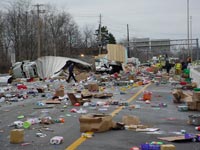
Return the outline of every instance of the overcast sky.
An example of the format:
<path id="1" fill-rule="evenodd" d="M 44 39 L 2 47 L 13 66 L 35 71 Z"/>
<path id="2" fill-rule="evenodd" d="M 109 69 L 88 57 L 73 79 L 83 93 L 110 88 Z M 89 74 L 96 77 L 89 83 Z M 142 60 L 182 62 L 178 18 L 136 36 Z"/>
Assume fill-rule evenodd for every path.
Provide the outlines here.
<path id="1" fill-rule="evenodd" d="M 99 15 L 102 14 L 102 25 L 107 27 L 109 31 L 115 36 L 117 40 L 127 37 L 127 25 L 129 23 L 130 37 L 135 37 L 144 38 L 148 37 L 152 39 L 156 39 L 160 38 L 165 39 L 187 39 L 187 0 L 32 0 L 33 3 L 37 3 L 44 4 L 48 3 L 53 5 L 59 10 L 65 10 L 70 13 L 73 17 L 76 23 L 81 27 L 83 27 L 87 25 L 93 27 L 95 30 L 98 26 L 99 22 Z M 190 0 L 190 16 L 192 16 L 192 20 L 190 24 L 193 28 L 190 28 L 191 34 L 193 38 L 200 38 L 200 0 Z"/>

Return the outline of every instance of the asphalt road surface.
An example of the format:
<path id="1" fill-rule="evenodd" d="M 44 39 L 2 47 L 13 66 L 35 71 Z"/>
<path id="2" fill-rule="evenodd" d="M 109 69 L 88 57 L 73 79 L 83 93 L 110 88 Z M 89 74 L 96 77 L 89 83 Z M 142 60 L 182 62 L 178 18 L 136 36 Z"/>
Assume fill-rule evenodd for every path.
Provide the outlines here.
<path id="1" fill-rule="evenodd" d="M 88 107 L 82 108 L 88 110 L 89 113 L 103 113 L 110 114 L 115 111 L 113 120 L 117 122 L 121 122 L 123 115 L 129 115 L 138 116 L 142 124 L 161 129 L 157 132 L 150 133 L 144 132 L 137 132 L 130 130 L 112 130 L 100 133 L 94 133 L 93 137 L 88 139 L 81 137 L 79 118 L 81 114 L 69 112 L 75 106 L 65 105 L 68 101 L 63 101 L 62 104 L 54 104 L 51 108 L 45 109 L 38 109 L 37 102 L 46 99 L 40 95 L 37 97 L 33 97 L 24 101 L 4 104 L 0 104 L 0 150 L 74 150 L 127 150 L 134 146 L 139 146 L 145 142 L 160 141 L 157 137 L 173 136 L 180 135 L 181 130 L 184 130 L 189 133 L 199 133 L 195 130 L 195 126 L 187 124 L 188 119 L 188 115 L 195 114 L 199 114 L 199 112 L 192 111 L 182 112 L 178 111 L 177 107 L 178 105 L 173 103 L 173 97 L 171 93 L 172 86 L 169 84 L 161 84 L 157 86 L 152 83 L 148 86 L 141 86 L 128 89 L 125 94 L 121 94 L 115 89 L 111 89 L 114 95 L 112 99 L 124 101 L 129 101 L 129 105 L 135 104 L 141 108 L 131 109 L 128 106 L 124 107 L 119 107 L 115 105 L 110 106 L 107 111 L 100 111 Z M 66 121 L 63 123 L 56 123 L 48 125 L 36 124 L 27 129 L 24 129 L 25 135 L 25 141 L 21 144 L 10 144 L 10 131 L 15 128 L 10 126 L 14 121 L 21 120 L 23 121 L 27 118 L 41 117 L 47 115 L 55 119 L 62 116 Z M 162 141 L 163 142 L 167 144 L 174 144 L 177 150 L 200 150 L 200 144 L 197 142 L 178 142 L 180 143 Z M 148 90 L 152 92 L 152 97 L 151 104 L 144 103 L 141 99 L 144 90 Z M 50 144 L 50 139 L 54 136 L 62 136 L 64 139 L 63 144 L 55 145 Z M 167 104 L 167 107 L 160 108 L 150 106 L 153 104 L 158 104 L 163 103 Z M 35 136 L 38 133 L 42 133 L 47 136 L 41 137 Z M 93 99 L 93 101 L 106 101 L 109 99 Z M 17 117 L 23 114 L 25 118 L 19 119 Z M 80 107 L 75 107 L 76 109 L 80 109 Z"/>

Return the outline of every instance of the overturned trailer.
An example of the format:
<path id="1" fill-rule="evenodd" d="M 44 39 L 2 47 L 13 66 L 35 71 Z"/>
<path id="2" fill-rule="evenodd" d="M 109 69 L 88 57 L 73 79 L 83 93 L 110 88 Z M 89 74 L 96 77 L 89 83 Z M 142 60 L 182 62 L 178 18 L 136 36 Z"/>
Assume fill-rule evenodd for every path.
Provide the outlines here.
<path id="1" fill-rule="evenodd" d="M 60 75 L 63 71 L 63 70 L 68 68 L 69 64 L 73 62 L 77 68 L 84 70 L 91 70 L 91 64 L 88 63 L 77 59 L 65 57 L 47 56 L 43 56 L 45 57 L 41 57 L 36 60 L 31 62 L 29 61 L 18 62 L 13 65 L 12 68 L 12 77 L 15 78 L 28 78 L 39 77 L 40 79 L 51 78 Z"/>
<path id="2" fill-rule="evenodd" d="M 95 57 L 95 62 L 96 72 L 100 73 L 104 73 L 104 72 L 112 74 L 116 72 L 119 73 L 122 69 L 123 71 L 122 65 L 123 63 L 127 63 L 127 50 L 124 46 L 117 44 L 107 44 L 107 54 L 103 55 L 99 55 Z"/>

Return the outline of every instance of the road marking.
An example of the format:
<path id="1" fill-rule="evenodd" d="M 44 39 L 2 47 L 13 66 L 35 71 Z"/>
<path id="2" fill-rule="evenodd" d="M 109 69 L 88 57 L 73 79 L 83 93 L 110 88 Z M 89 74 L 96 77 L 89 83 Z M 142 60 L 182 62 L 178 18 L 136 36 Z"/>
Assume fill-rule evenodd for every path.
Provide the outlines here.
<path id="1" fill-rule="evenodd" d="M 85 141 L 87 140 L 87 137 L 80 136 L 82 137 L 79 138 L 75 141 L 70 146 L 65 149 L 66 150 L 74 150 Z M 129 103 L 134 100 L 137 96 L 143 92 L 150 84 L 148 84 L 146 85 L 135 94 L 130 98 L 126 101 Z M 110 115 L 113 117 L 122 110 L 123 107 L 121 105 L 120 107 L 114 110 Z M 86 134 L 91 134 L 91 135 L 95 133 L 93 132 L 86 132 Z"/>
<path id="2" fill-rule="evenodd" d="M 135 94 L 130 98 L 126 101 L 129 103 L 134 100 L 137 96 L 143 92 L 150 84 L 148 84 L 146 85 Z M 118 108 L 111 113 L 112 118 L 113 117 L 122 110 L 123 106 L 122 106 Z"/>
<path id="3" fill-rule="evenodd" d="M 82 136 L 79 138 L 73 143 L 71 145 L 64 150 L 74 150 L 85 141 L 87 140 L 87 137 Z M 91 135 L 93 135 L 94 132 L 86 132 L 86 134 Z"/>

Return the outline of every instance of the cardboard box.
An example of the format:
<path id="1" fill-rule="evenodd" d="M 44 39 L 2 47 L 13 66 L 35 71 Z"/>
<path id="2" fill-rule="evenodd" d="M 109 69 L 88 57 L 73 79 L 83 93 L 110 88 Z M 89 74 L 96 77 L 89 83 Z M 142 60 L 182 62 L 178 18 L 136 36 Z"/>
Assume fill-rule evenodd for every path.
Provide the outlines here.
<path id="1" fill-rule="evenodd" d="M 10 131 L 10 143 L 15 144 L 21 143 L 24 142 L 24 129 L 14 129 Z"/>
<path id="2" fill-rule="evenodd" d="M 192 98 L 194 102 L 195 101 L 200 101 L 200 91 L 194 91 L 193 94 Z"/>
<path id="3" fill-rule="evenodd" d="M 65 95 L 64 90 L 63 88 L 60 88 L 56 90 L 55 96 L 57 96 L 60 97 L 58 96 L 63 97 Z"/>
<path id="4" fill-rule="evenodd" d="M 86 80 L 89 76 L 89 74 L 84 72 L 76 75 L 76 80 L 79 82 L 83 80 Z"/>
<path id="5" fill-rule="evenodd" d="M 176 147 L 174 145 L 170 144 L 163 144 L 165 145 L 161 145 L 161 150 L 176 150 Z"/>
<path id="6" fill-rule="evenodd" d="M 186 99 L 191 99 L 191 95 L 189 93 L 181 91 L 183 90 L 181 89 L 176 89 L 172 91 L 172 95 L 173 95 L 175 99 L 174 100 L 175 103 L 185 102 Z"/>
<path id="7" fill-rule="evenodd" d="M 113 96 L 113 94 L 111 93 L 98 93 L 93 95 L 95 99 L 96 98 L 108 98 Z"/>
<path id="8" fill-rule="evenodd" d="M 174 98 L 174 102 L 181 102 L 181 96 L 183 93 L 181 89 L 176 89 L 172 91 L 172 95 L 173 95 L 175 99 Z"/>
<path id="9" fill-rule="evenodd" d="M 200 102 L 196 102 L 196 110 L 199 111 L 200 111 Z"/>
<path id="10" fill-rule="evenodd" d="M 123 116 L 122 118 L 122 122 L 126 125 L 139 125 L 141 123 L 138 117 L 134 116 Z"/>
<path id="11" fill-rule="evenodd" d="M 197 110 L 197 102 L 191 101 L 187 101 L 186 103 L 188 107 L 188 110 L 194 110 L 192 111 Z"/>
<path id="12" fill-rule="evenodd" d="M 104 132 L 110 130 L 113 126 L 112 117 L 111 115 L 97 114 L 86 114 L 88 115 L 83 115 L 79 118 L 80 126 L 80 132 L 90 132 L 88 131 L 97 132 Z"/>
<path id="13" fill-rule="evenodd" d="M 89 83 L 88 86 L 88 90 L 93 92 L 94 91 L 99 91 L 99 87 L 97 83 Z"/>
<path id="14" fill-rule="evenodd" d="M 193 102 L 192 97 L 193 96 L 188 96 L 184 98 L 181 100 L 187 103 L 188 102 Z"/>
<path id="15" fill-rule="evenodd" d="M 89 92 L 82 92 L 81 94 L 82 98 L 92 98 L 93 96 L 93 94 Z"/>

